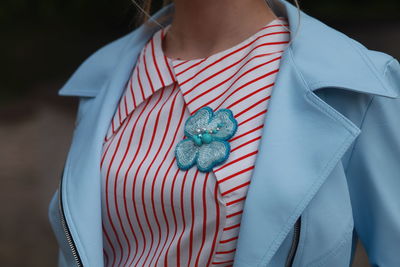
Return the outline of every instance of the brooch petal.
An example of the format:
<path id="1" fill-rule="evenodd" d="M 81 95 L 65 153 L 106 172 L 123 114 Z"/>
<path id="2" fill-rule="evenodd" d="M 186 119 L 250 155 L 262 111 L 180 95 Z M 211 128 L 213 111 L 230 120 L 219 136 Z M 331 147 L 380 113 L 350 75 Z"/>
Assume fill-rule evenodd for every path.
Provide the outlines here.
<path id="1" fill-rule="evenodd" d="M 185 133 L 185 136 L 190 137 L 199 133 L 197 130 L 200 129 L 205 129 L 209 123 L 209 122 L 213 115 L 213 113 L 212 109 L 208 107 L 204 107 L 204 108 L 198 110 L 196 113 L 189 117 L 185 123 L 184 129 Z"/>
<path id="2" fill-rule="evenodd" d="M 184 139 L 178 143 L 175 150 L 175 154 L 179 168 L 183 170 L 186 170 L 192 167 L 196 162 L 198 155 L 199 147 L 190 139 Z"/>
<path id="3" fill-rule="evenodd" d="M 199 171 L 205 172 L 209 172 L 216 166 L 221 164 L 229 157 L 230 151 L 230 146 L 228 140 L 233 137 L 237 130 L 237 122 L 233 115 L 232 111 L 228 109 L 221 109 L 215 112 L 209 107 L 203 107 L 187 119 L 184 128 L 184 133 L 187 138 L 180 141 L 177 145 L 175 151 L 175 155 L 178 167 L 183 170 L 187 170 L 196 164 Z"/>
<path id="4" fill-rule="evenodd" d="M 214 116 L 209 124 L 210 127 L 215 128 L 219 128 L 218 132 L 214 133 L 214 137 L 220 140 L 229 140 L 235 133 L 237 129 L 237 124 L 236 120 L 233 115 L 232 111 L 228 109 L 221 109 L 216 112 L 215 112 Z"/>
<path id="5" fill-rule="evenodd" d="M 230 151 L 230 146 L 228 142 L 224 141 L 212 141 L 211 143 L 202 145 L 199 150 L 199 153 L 197 161 L 197 166 L 200 171 L 204 172 L 208 172 L 212 170 L 214 166 L 216 166 L 223 162 L 228 158 Z"/>

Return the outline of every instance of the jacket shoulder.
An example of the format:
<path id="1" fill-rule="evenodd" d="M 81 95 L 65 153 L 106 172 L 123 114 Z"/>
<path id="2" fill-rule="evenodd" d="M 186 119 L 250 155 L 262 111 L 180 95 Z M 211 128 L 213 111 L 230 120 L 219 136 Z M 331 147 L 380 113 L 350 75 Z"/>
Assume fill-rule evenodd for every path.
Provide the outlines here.
<path id="1" fill-rule="evenodd" d="M 400 68 L 397 59 L 386 53 L 369 49 L 359 42 L 344 33 L 329 26 L 313 17 L 310 16 L 305 13 L 301 13 L 301 22 L 298 22 L 300 26 L 294 28 L 298 31 L 292 44 L 294 61 L 311 90 L 315 90 L 327 87 L 355 91 L 363 93 L 385 96 L 394 98 L 400 96 Z M 297 22 L 292 19 L 292 24 Z"/>
<path id="2" fill-rule="evenodd" d="M 109 78 L 113 68 L 116 66 L 120 54 L 136 32 L 135 30 L 105 45 L 89 56 L 77 69 L 58 92 L 58 95 L 65 96 L 95 97 L 105 83 Z"/>
<path id="3" fill-rule="evenodd" d="M 378 72 L 384 75 L 391 74 L 388 72 L 395 71 L 400 71 L 400 68 L 398 59 L 387 53 L 380 51 L 369 49 L 359 42 L 347 36 L 346 37 L 363 53 L 365 53 L 370 62 L 371 62 Z"/>
<path id="4" fill-rule="evenodd" d="M 368 65 L 375 70 L 379 77 L 383 79 L 384 84 L 389 88 L 396 94 L 396 98 L 400 97 L 400 64 L 398 59 L 389 54 L 383 52 L 370 49 L 367 48 L 362 44 L 355 40 L 348 37 L 349 40 L 365 55 L 365 59 Z"/>

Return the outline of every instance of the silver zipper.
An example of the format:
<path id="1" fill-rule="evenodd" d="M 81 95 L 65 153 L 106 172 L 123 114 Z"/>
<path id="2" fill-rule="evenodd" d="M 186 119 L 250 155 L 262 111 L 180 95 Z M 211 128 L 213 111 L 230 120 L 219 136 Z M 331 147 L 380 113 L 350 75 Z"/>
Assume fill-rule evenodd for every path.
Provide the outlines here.
<path id="1" fill-rule="evenodd" d="M 73 256 L 75 260 L 76 264 L 77 267 L 83 267 L 80 257 L 75 244 L 74 242 L 67 223 L 66 221 L 62 203 L 62 184 L 64 169 L 61 174 L 61 177 L 59 187 L 59 208 L 61 224 L 63 229 L 69 246 L 71 250 Z"/>
<path id="2" fill-rule="evenodd" d="M 301 217 L 299 217 L 296 222 L 294 226 L 294 230 L 292 242 L 288 255 L 285 265 L 285 267 L 292 267 L 298 246 L 300 238 L 301 221 Z"/>

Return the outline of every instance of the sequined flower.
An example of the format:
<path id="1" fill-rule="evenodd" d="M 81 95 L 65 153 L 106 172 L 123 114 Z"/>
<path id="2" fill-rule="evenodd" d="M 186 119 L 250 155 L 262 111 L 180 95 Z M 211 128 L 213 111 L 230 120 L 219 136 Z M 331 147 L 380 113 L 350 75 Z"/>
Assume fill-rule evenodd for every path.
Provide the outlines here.
<path id="1" fill-rule="evenodd" d="M 227 109 L 221 109 L 215 112 L 209 107 L 203 107 L 187 119 L 184 128 L 184 133 L 187 138 L 180 141 L 177 145 L 175 151 L 175 156 L 177 160 L 178 167 L 183 170 L 189 169 L 196 164 L 200 172 L 209 172 L 216 166 L 223 163 L 229 156 L 230 152 L 230 146 L 228 140 L 236 134 L 237 126 L 237 122 L 233 115 L 231 110 Z"/>

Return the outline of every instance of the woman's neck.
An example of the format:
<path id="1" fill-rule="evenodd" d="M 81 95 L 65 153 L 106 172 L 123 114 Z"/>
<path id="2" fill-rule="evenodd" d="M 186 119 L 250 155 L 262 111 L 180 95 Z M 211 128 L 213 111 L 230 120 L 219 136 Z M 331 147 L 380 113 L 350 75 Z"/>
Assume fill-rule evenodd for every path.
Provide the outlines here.
<path id="1" fill-rule="evenodd" d="M 217 52 L 224 50 L 248 38 L 264 25 L 277 18 L 264 0 L 174 0 L 175 12 L 172 24 L 163 43 L 164 52 L 168 57 L 172 58 L 193 59 L 206 57 Z"/>

